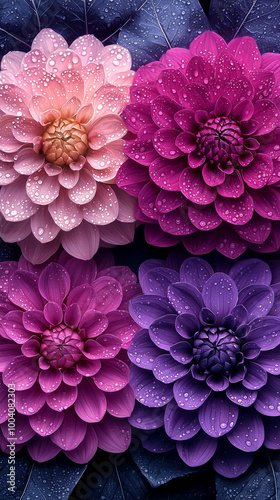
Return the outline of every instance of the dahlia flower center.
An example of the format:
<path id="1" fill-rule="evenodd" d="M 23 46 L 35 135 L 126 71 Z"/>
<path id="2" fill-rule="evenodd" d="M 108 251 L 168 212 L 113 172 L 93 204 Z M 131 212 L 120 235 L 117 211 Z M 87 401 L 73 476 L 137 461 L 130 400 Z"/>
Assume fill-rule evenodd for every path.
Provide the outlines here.
<path id="1" fill-rule="evenodd" d="M 236 160 L 243 150 L 243 138 L 239 127 L 233 120 L 227 117 L 218 117 L 210 119 L 205 123 L 197 134 L 197 143 L 199 152 L 203 154 L 210 162 L 217 163 L 224 162 L 222 161 Z"/>
<path id="2" fill-rule="evenodd" d="M 41 353 L 51 366 L 57 369 L 65 369 L 74 365 L 82 358 L 82 354 L 81 350 L 84 344 L 79 334 L 65 325 L 62 324 L 46 331 L 42 335 L 41 347 L 40 351 Z"/>
<path id="3" fill-rule="evenodd" d="M 45 155 L 46 161 L 60 166 L 64 165 L 68 165 L 78 160 L 79 157 L 87 152 L 88 146 L 88 136 L 85 127 L 72 118 L 68 119 L 60 119 L 48 125 L 42 137 L 42 143 L 41 152 Z"/>
<path id="4" fill-rule="evenodd" d="M 204 372 L 214 374 L 221 374 L 228 375 L 237 363 L 237 355 L 240 351 L 240 347 L 239 340 L 231 329 L 227 329 L 223 327 L 207 327 L 195 334 L 193 344 L 194 360 Z"/>

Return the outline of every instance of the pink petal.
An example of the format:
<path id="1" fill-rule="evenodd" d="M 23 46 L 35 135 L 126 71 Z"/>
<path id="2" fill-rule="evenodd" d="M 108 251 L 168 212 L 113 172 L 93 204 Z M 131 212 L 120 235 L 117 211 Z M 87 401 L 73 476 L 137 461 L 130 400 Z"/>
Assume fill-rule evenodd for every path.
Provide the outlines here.
<path id="1" fill-rule="evenodd" d="M 68 273 L 65 268 L 58 264 L 53 262 L 48 265 L 43 271 L 40 276 L 38 284 L 41 295 L 48 301 L 52 301 L 58 303 L 56 304 L 61 304 L 68 293 L 70 289 L 70 278 Z"/>
<path id="2" fill-rule="evenodd" d="M 216 198 L 216 190 L 213 188 L 205 184 L 202 178 L 201 173 L 188 167 L 182 173 L 180 179 L 180 187 L 181 191 L 187 199 L 191 201 L 200 205 L 207 205 L 213 202 Z"/>
<path id="3" fill-rule="evenodd" d="M 50 104 L 49 109 L 53 109 L 58 110 L 62 107 L 66 100 L 65 88 L 61 80 L 41 68 L 33 67 L 21 72 L 17 77 L 18 87 L 26 88 L 29 93 L 42 96 L 48 99 Z"/>
<path id="4" fill-rule="evenodd" d="M 71 255 L 76 258 L 83 260 L 88 260 L 92 258 L 98 250 L 99 246 L 99 229 L 85 221 L 81 221 L 83 222 L 77 227 L 68 232 L 63 232 L 61 235 L 61 243 L 64 249 Z"/>
<path id="5" fill-rule="evenodd" d="M 45 395 L 42 391 L 37 381 L 31 388 L 23 391 L 18 391 L 16 395 L 15 402 L 15 406 L 18 412 L 29 416 L 37 413 L 43 406 L 45 402 Z"/>
<path id="6" fill-rule="evenodd" d="M 92 201 L 84 206 L 84 219 L 89 222 L 93 224 L 105 225 L 108 224 L 116 219 L 118 214 L 118 204 L 117 197 L 115 193 L 111 187 L 106 185 L 98 184 L 96 193 Z"/>
<path id="7" fill-rule="evenodd" d="M 10 300 L 16 305 L 23 309 L 28 310 L 42 310 L 44 304 L 43 300 L 40 295 L 38 287 L 38 279 L 35 275 L 30 273 L 26 271 L 16 271 L 11 277 L 9 283 L 9 291 L 8 295 Z"/>
<path id="8" fill-rule="evenodd" d="M 32 49 L 37 49 L 44 53 L 46 57 L 49 57 L 54 51 L 59 49 L 64 50 L 68 48 L 68 45 L 63 37 L 51 29 L 42 29 L 39 33 L 34 39 L 32 43 Z"/>
<path id="9" fill-rule="evenodd" d="M 47 206 L 41 206 L 37 213 L 31 217 L 31 229 L 34 236 L 38 241 L 44 244 L 49 242 L 53 240 L 58 234 L 60 230 L 58 226 L 54 222 L 52 218 L 49 213 Z"/>
<path id="10" fill-rule="evenodd" d="M 105 81 L 105 75 L 103 66 L 99 64 L 92 63 L 88 63 L 82 70 L 80 73 L 83 79 L 84 83 L 84 88 L 85 92 L 84 99 L 84 104 L 90 103 L 93 95 L 100 87 L 104 85 Z M 89 57 L 87 55 L 83 57 Z"/>
<path id="11" fill-rule="evenodd" d="M 133 410 L 135 402 L 134 392 L 132 388 L 128 385 L 117 392 L 106 393 L 107 405 L 107 411 L 113 416 L 118 418 L 129 417 Z"/>
<path id="12" fill-rule="evenodd" d="M 77 388 L 74 386 L 66 385 L 63 381 L 58 388 L 53 392 L 46 395 L 46 401 L 49 407 L 58 412 L 61 412 L 73 405 L 78 395 Z"/>
<path id="13" fill-rule="evenodd" d="M 73 97 L 73 96 L 77 98 L 82 101 L 84 93 L 84 85 L 83 80 L 79 73 L 74 68 L 70 70 L 65 70 L 59 74 L 59 77 L 63 83 L 63 86 L 65 90 L 66 101 Z M 72 60 L 78 59 L 74 53 Z"/>
<path id="14" fill-rule="evenodd" d="M 77 182 L 73 188 L 69 191 L 68 195 L 70 200 L 74 203 L 79 205 L 87 203 L 92 200 L 96 193 L 97 185 L 90 170 L 84 167 L 79 173 L 79 178 Z"/>
<path id="15" fill-rule="evenodd" d="M 119 114 L 123 108 L 126 103 L 126 99 L 124 95 L 121 90 L 116 87 L 109 84 L 105 84 L 96 91 L 91 98 L 91 102 L 94 108 L 96 118 L 110 114 Z M 108 74 L 105 75 L 108 77 Z"/>
<path id="16" fill-rule="evenodd" d="M 74 405 L 75 410 L 78 416 L 85 422 L 99 422 L 105 416 L 106 410 L 107 405 L 105 396 L 102 391 L 97 388 L 92 380 L 84 378 L 82 382 L 78 385 L 78 396 L 76 401 Z M 90 399 L 87 395 L 91 394 Z"/>
<path id="17" fill-rule="evenodd" d="M 106 226 L 100 226 L 100 238 L 103 242 L 108 243 L 114 245 L 124 245 L 133 241 L 135 229 L 135 223 L 125 223 L 117 220 L 112 223 Z"/>
<path id="18" fill-rule="evenodd" d="M 98 446 L 105 451 L 113 453 L 121 453 L 127 450 L 129 446 L 131 439 L 131 428 L 126 419 L 115 418 L 107 413 L 100 423 L 95 424 L 94 428 L 98 436 Z"/>
<path id="19" fill-rule="evenodd" d="M 49 242 L 43 244 L 38 241 L 31 233 L 28 237 L 21 241 L 19 243 L 22 253 L 26 259 L 35 265 L 41 264 L 47 260 L 58 250 L 60 243 L 60 239 L 56 238 Z"/>
<path id="20" fill-rule="evenodd" d="M 95 280 L 92 286 L 96 293 L 97 298 L 97 302 L 95 307 L 97 311 L 99 311 L 105 314 L 118 308 L 122 300 L 122 288 L 119 282 L 113 278 L 104 276 L 99 278 Z"/>
<path id="21" fill-rule="evenodd" d="M 192 55 L 197 55 L 202 57 L 210 61 L 210 62 L 214 62 L 215 58 L 222 52 L 226 51 L 227 46 L 223 38 L 219 35 L 215 33 L 210 31 L 206 31 L 206 32 L 199 36 L 194 39 L 190 45 L 190 51 Z"/>
<path id="22" fill-rule="evenodd" d="M 106 75 L 109 81 L 116 73 L 125 71 L 130 70 L 132 61 L 131 62 L 131 57 L 130 52 L 126 49 L 118 45 L 108 45 L 102 49 L 99 56 L 98 56 L 97 60 L 101 62 L 104 68 Z"/>
<path id="23" fill-rule="evenodd" d="M 29 102 L 30 98 L 26 92 L 22 89 L 15 85 L 11 84 L 8 84 L 1 86 L 0 93 L 0 109 L 6 114 L 10 116 L 19 116 L 19 112 L 21 116 L 30 117 L 29 111 L 27 106 Z"/>
<path id="24" fill-rule="evenodd" d="M 39 383 L 41 388 L 45 393 L 49 393 L 54 391 L 58 388 L 62 381 L 62 373 L 56 369 L 50 368 L 49 369 L 45 371 L 41 371 L 39 374 Z"/>
<path id="25" fill-rule="evenodd" d="M 23 356 L 17 356 L 14 360 L 9 363 L 4 370 L 3 375 L 3 381 L 6 385 L 13 384 L 15 385 L 15 389 L 20 391 L 28 389 L 34 385 L 36 381 L 38 374 L 38 364 L 36 360 L 30 359 Z"/>
<path id="26" fill-rule="evenodd" d="M 5 70 L 10 71 L 14 74 L 15 74 L 19 71 L 21 67 L 21 63 L 23 59 L 26 54 L 24 52 L 18 51 L 11 51 L 4 55 L 1 61 L 1 71 Z"/>
<path id="27" fill-rule="evenodd" d="M 94 381 L 98 388 L 106 392 L 113 392 L 118 391 L 127 385 L 129 381 L 129 370 L 128 365 L 118 359 L 109 359 L 107 360 L 101 360 L 101 368 L 97 374 L 93 377 Z"/>
<path id="28" fill-rule="evenodd" d="M 73 188 L 77 183 L 79 179 L 79 173 L 80 172 L 71 170 L 69 167 L 64 166 L 64 167 L 62 171 L 58 176 L 58 180 L 60 184 L 60 185 L 69 190 Z"/>
<path id="29" fill-rule="evenodd" d="M 59 197 L 54 200 L 50 204 L 48 208 L 51 215 L 54 221 L 61 229 L 65 231 L 69 231 L 77 226 L 81 223 L 83 219 L 83 215 L 82 208 L 76 205 L 69 199 L 67 190 L 63 188 L 60 188 Z"/>
<path id="30" fill-rule="evenodd" d="M 114 179 L 120 167 L 126 159 L 126 157 L 123 151 L 123 141 L 124 140 L 120 139 L 115 141 L 108 143 L 106 147 L 102 147 L 97 151 L 87 154 L 87 159 L 89 163 L 93 168 L 91 172 L 96 181 L 105 182 Z"/>
<path id="31" fill-rule="evenodd" d="M 134 213 L 135 199 L 124 191 L 119 188 L 117 188 L 119 187 L 115 185 L 112 187 L 116 195 L 118 200 L 119 210 L 117 220 L 121 222 L 134 222 L 135 220 Z"/>
<path id="32" fill-rule="evenodd" d="M 13 121 L 13 125 L 12 130 L 14 137 L 19 141 L 25 143 L 32 143 L 35 138 L 42 135 L 44 130 L 42 126 L 34 121 L 25 117 L 16 117 Z M 33 172 L 28 172 L 31 173 Z"/>
<path id="33" fill-rule="evenodd" d="M 60 452 L 60 448 L 53 443 L 50 438 L 46 437 L 41 437 L 37 435 L 27 444 L 28 452 L 33 460 L 40 463 L 50 460 L 56 456 Z"/>
<path id="34" fill-rule="evenodd" d="M 73 450 L 69 451 L 64 451 L 65 454 L 70 460 L 80 464 L 85 464 L 89 462 L 96 452 L 98 447 L 98 438 L 94 428 L 96 426 L 88 425 L 84 440 Z"/>
<path id="35" fill-rule="evenodd" d="M 66 70 L 73 70 L 79 72 L 82 68 L 82 64 L 80 58 L 74 51 L 69 49 L 65 49 L 64 51 L 59 50 L 55 50 L 49 57 L 47 61 L 46 70 L 50 72 L 57 74 L 61 73 Z"/>
<path id="36" fill-rule="evenodd" d="M 6 220 L 14 222 L 26 220 L 36 213 L 39 207 L 34 204 L 27 195 L 25 190 L 26 178 L 25 176 L 22 176 L 17 179 L 11 184 L 7 186 L 3 186 L 1 190 L 1 210 Z"/>
<path id="37" fill-rule="evenodd" d="M 14 180 L 18 178 L 19 176 L 18 172 L 15 171 L 12 163 L 4 162 L 3 163 L 0 159 L 0 185 L 6 185 L 11 183 L 15 181 Z"/>
<path id="38" fill-rule="evenodd" d="M 18 242 L 26 238 L 30 233 L 30 220 L 28 219 L 24 221 L 18 222 L 9 222 L 5 220 L 0 212 L 0 235 L 3 240 L 7 242 Z"/>
<path id="39" fill-rule="evenodd" d="M 215 201 L 215 207 L 218 214 L 222 219 L 232 224 L 237 225 L 243 225 L 247 223 L 252 218 L 254 210 L 253 198 L 246 192 L 238 198 L 235 199 L 225 198 L 218 196 Z"/>
<path id="40" fill-rule="evenodd" d="M 93 60 L 97 59 L 103 49 L 103 45 L 95 36 L 90 34 L 91 35 L 86 35 L 78 37 L 70 46 L 70 49 L 77 53 L 81 59 L 84 66 Z"/>
<path id="41" fill-rule="evenodd" d="M 51 177 L 47 174 L 43 168 L 29 176 L 26 183 L 26 191 L 28 196 L 36 206 L 38 209 L 38 205 L 48 205 L 54 201 L 60 194 L 60 186 L 56 177 Z"/>
<path id="42" fill-rule="evenodd" d="M 127 129 L 123 121 L 119 116 L 113 114 L 111 115 L 107 115 L 100 118 L 94 122 L 88 135 L 89 141 L 90 143 L 91 133 L 96 132 L 103 135 L 106 139 L 106 143 L 122 138 L 127 131 Z"/>

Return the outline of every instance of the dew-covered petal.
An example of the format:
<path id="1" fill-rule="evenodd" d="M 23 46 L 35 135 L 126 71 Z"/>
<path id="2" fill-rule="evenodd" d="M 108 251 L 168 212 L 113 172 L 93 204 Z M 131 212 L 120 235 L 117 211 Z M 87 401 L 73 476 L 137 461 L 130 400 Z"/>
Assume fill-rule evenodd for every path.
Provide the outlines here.
<path id="1" fill-rule="evenodd" d="M 259 284 L 270 285 L 272 277 L 270 269 L 268 265 L 264 261 L 257 259 L 246 259 L 248 260 L 238 262 L 232 266 L 229 275 L 234 281 L 239 291 L 246 286 L 255 284 Z"/>
<path id="2" fill-rule="evenodd" d="M 148 295 L 152 294 L 153 295 L 158 295 L 166 298 L 167 293 L 167 289 L 170 283 L 174 283 L 179 281 L 179 274 L 173 270 L 166 268 L 156 268 L 148 271 L 144 276 L 141 283 L 142 289 L 144 294 Z"/>
<path id="3" fill-rule="evenodd" d="M 97 279 L 92 283 L 92 287 L 96 294 L 97 298 L 95 309 L 105 314 L 109 312 L 117 309 L 121 303 L 122 299 L 122 288 L 119 282 L 115 278 L 104 276 Z"/>
<path id="4" fill-rule="evenodd" d="M 21 391 L 28 389 L 34 385 L 37 379 L 38 374 L 39 370 L 37 361 L 31 358 L 27 358 L 21 355 L 17 356 L 6 365 L 3 372 L 3 381 L 5 385 L 14 384 L 16 390 Z"/>
<path id="5" fill-rule="evenodd" d="M 198 420 L 198 416 L 197 412 L 193 411 L 186 411 L 178 407 L 175 401 L 173 400 L 168 403 L 165 411 L 164 420 L 165 431 L 170 438 L 178 441 L 182 441 L 190 439 L 198 433 L 201 427 Z"/>
<path id="6" fill-rule="evenodd" d="M 131 365 L 130 372 L 131 370 L 130 380 L 130 384 L 134 391 L 135 397 L 139 402 L 147 406 L 155 408 L 165 406 L 173 397 L 172 384 L 165 384 L 158 380 L 154 378 L 153 373 L 149 370 L 144 370 L 135 366 L 136 365 Z"/>
<path id="7" fill-rule="evenodd" d="M 240 406 L 242 406 L 247 407 L 252 405 L 255 401 L 257 397 L 257 391 L 253 391 L 249 389 L 247 389 L 240 383 L 236 383 L 238 384 L 232 384 L 227 388 L 226 393 L 227 397 L 234 403 Z"/>
<path id="8" fill-rule="evenodd" d="M 103 419 L 100 423 L 95 424 L 94 428 L 97 434 L 98 438 L 98 445 L 102 450 L 107 451 L 111 453 L 122 453 L 127 450 L 131 441 L 131 428 L 126 419 L 116 418 L 111 415 L 107 413 Z"/>
<path id="9" fill-rule="evenodd" d="M 69 254 L 78 259 L 88 260 L 93 258 L 99 247 L 100 237 L 100 233 L 99 228 L 83 220 L 79 225 L 68 232 L 61 232 L 61 243 L 63 247 Z"/>
<path id="10" fill-rule="evenodd" d="M 45 393 L 49 393 L 54 391 L 58 388 L 62 381 L 62 373 L 58 370 L 51 368 L 47 369 L 49 370 L 40 371 L 39 376 L 39 383 L 41 388 Z"/>
<path id="11" fill-rule="evenodd" d="M 174 313 L 174 309 L 166 298 L 149 295 L 142 296 L 136 297 L 130 302 L 129 310 L 132 317 L 141 327 L 145 328 L 149 327 L 152 322 L 157 319 L 169 313 Z"/>
<path id="12" fill-rule="evenodd" d="M 21 311 L 13 310 L 8 312 L 5 316 L 2 321 L 2 326 L 8 338 L 9 338 L 18 344 L 22 344 L 26 341 L 29 340 L 32 334 L 23 326 L 23 312 Z"/>
<path id="13" fill-rule="evenodd" d="M 149 327 L 149 335 L 154 344 L 161 349 L 169 351 L 169 350 L 173 344 L 176 344 L 182 340 L 181 336 L 178 333 L 175 328 L 176 320 L 176 315 L 172 314 L 167 314 L 169 315 L 164 315 L 157 319 L 152 322 Z"/>
<path id="14" fill-rule="evenodd" d="M 211 393 L 211 389 L 203 382 L 201 382 L 193 378 L 190 373 L 174 383 L 173 387 L 174 397 L 179 407 L 188 410 L 193 410 L 199 408 L 207 399 Z"/>
<path id="15" fill-rule="evenodd" d="M 246 453 L 234 447 L 226 440 L 219 440 L 217 449 L 215 454 L 212 460 L 212 465 L 215 471 L 225 477 L 230 478 L 234 478 L 239 476 L 247 470 L 252 463 L 254 458 L 254 453 Z"/>
<path id="16" fill-rule="evenodd" d="M 227 436 L 227 437 L 230 442 L 234 447 L 247 452 L 253 452 L 258 450 L 262 445 L 264 441 L 264 426 L 261 418 L 259 414 L 252 408 L 240 408 L 239 411 L 238 420 L 234 428 Z"/>
<path id="17" fill-rule="evenodd" d="M 103 391 L 113 392 L 118 391 L 127 385 L 129 381 L 129 370 L 128 365 L 119 359 L 115 358 L 116 359 L 105 359 L 101 361 L 101 368 L 96 375 L 93 376 L 93 379 L 97 387 Z"/>
<path id="18" fill-rule="evenodd" d="M 243 382 L 242 382 L 244 386 L 245 387 L 251 390 L 257 390 L 264 386 L 266 384 L 267 380 L 267 372 L 256 362 L 248 362 L 247 365 L 247 369 Z"/>
<path id="19" fill-rule="evenodd" d="M 219 216 L 224 220 L 229 223 L 235 225 L 243 225 L 250 221 L 253 215 L 254 209 L 254 203 L 253 199 L 249 193 L 246 192 L 239 197 L 240 198 L 235 199 L 218 196 L 215 201 L 215 207 Z"/>
<path id="20" fill-rule="evenodd" d="M 203 465 L 211 459 L 215 452 L 217 447 L 217 439 L 214 439 L 201 431 L 201 432 L 191 439 L 186 441 L 182 441 L 176 444 L 177 450 L 180 457 L 187 465 L 191 467 L 195 467 Z"/>
<path id="21" fill-rule="evenodd" d="M 280 412 L 280 380 L 276 377 L 269 374 L 268 373 L 267 384 L 258 391 L 257 399 L 254 404 L 255 409 L 260 413 L 264 415 L 271 416 L 278 416 L 279 418 Z"/>
<path id="22" fill-rule="evenodd" d="M 221 320 L 224 316 L 228 315 L 231 311 L 236 305 L 238 297 L 238 291 L 236 286 L 233 280 L 223 273 L 214 273 L 209 279 L 203 286 L 202 295 L 205 304 L 207 308 L 214 312 L 218 320 Z"/>
<path id="23" fill-rule="evenodd" d="M 62 424 L 60 426 L 51 436 L 52 441 L 63 450 L 72 450 L 76 448 L 83 440 L 85 436 L 87 428 L 87 424 L 76 415 L 75 411 L 71 408 L 67 409 L 69 410 L 64 411 L 64 416 Z M 60 414 L 58 411 L 54 413 Z"/>
<path id="24" fill-rule="evenodd" d="M 56 411 L 61 412 L 73 405 L 77 397 L 77 388 L 74 386 L 66 385 L 63 381 L 58 388 L 53 392 L 46 395 L 46 401 L 49 407 Z"/>
<path id="25" fill-rule="evenodd" d="M 224 396 L 217 393 L 212 393 L 207 400 L 199 410 L 199 421 L 202 428 L 208 435 L 217 438 L 229 432 L 236 424 L 238 416 L 238 407 Z"/>
<path id="26" fill-rule="evenodd" d="M 272 350 L 270 350 L 262 351 L 258 357 L 257 360 L 258 365 L 263 368 L 267 372 L 273 375 L 279 375 L 280 373 L 280 347 L 279 345 Z"/>
<path id="27" fill-rule="evenodd" d="M 131 425 L 137 428 L 144 429 L 154 429 L 163 426 L 164 422 L 165 407 L 151 408 L 144 406 L 137 401 L 136 400 L 134 409 L 131 416 L 128 421 Z"/>
<path id="28" fill-rule="evenodd" d="M 187 199 L 197 204 L 202 205 L 208 205 L 213 202 L 216 198 L 216 192 L 215 188 L 207 186 L 204 181 L 202 177 L 201 173 L 194 169 L 188 167 L 181 174 L 179 183 L 181 191 Z"/>
<path id="29" fill-rule="evenodd" d="M 131 361 L 136 365 L 142 368 L 152 369 L 153 364 L 157 357 L 164 353 L 163 351 L 153 343 L 150 337 L 148 330 L 141 330 L 136 333 L 128 350 L 128 354 Z"/>
<path id="30" fill-rule="evenodd" d="M 170 354 L 162 354 L 154 361 L 153 366 L 153 372 L 155 377 L 159 380 L 166 384 L 173 382 L 178 379 L 179 379 L 185 375 L 189 372 L 189 368 L 188 368 L 174 359 Z"/>
<path id="31" fill-rule="evenodd" d="M 179 315 L 187 312 L 196 316 L 198 315 L 200 311 L 204 304 L 202 298 L 201 294 L 196 287 L 191 284 L 187 283 L 176 283 L 169 286 L 167 295 L 170 302 Z"/>
<path id="32" fill-rule="evenodd" d="M 43 270 L 40 276 L 38 285 L 41 294 L 46 300 L 57 303 L 57 304 L 61 304 L 68 293 L 70 289 L 70 277 L 67 271 L 59 264 L 55 263 L 51 263 Z"/>
<path id="33" fill-rule="evenodd" d="M 182 264 L 180 268 L 180 280 L 191 284 L 197 288 L 201 292 L 204 284 L 211 276 L 213 274 L 213 270 L 209 264 L 204 260 L 200 258 L 196 257 L 192 257 L 185 260 Z"/>
<path id="34" fill-rule="evenodd" d="M 95 309 L 97 299 L 96 294 L 92 287 L 87 284 L 83 284 L 85 285 L 80 285 L 74 288 L 69 294 L 66 300 L 66 304 L 69 306 L 74 303 L 78 304 L 78 305 L 83 316 L 88 310 Z"/>
<path id="35" fill-rule="evenodd" d="M 267 285 L 261 285 L 257 284 L 255 285 L 249 285 L 242 289 L 239 293 L 238 300 L 238 304 L 244 305 L 247 310 L 248 314 L 248 320 L 251 321 L 257 318 L 263 317 L 268 314 L 273 304 L 274 294 L 272 288 Z M 250 340 L 255 341 L 251 337 Z"/>

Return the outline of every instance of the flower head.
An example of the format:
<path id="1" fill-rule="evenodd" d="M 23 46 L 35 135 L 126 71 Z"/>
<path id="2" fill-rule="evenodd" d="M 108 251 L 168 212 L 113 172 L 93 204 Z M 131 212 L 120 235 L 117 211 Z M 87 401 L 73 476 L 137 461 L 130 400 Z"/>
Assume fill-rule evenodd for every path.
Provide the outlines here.
<path id="1" fill-rule="evenodd" d="M 0 445 L 3 451 L 8 450 L 8 399 L 9 387 L 15 390 L 15 436 L 18 449 L 26 443 L 30 455 L 36 460 L 42 462 L 54 457 L 61 449 L 72 461 L 85 464 L 94 454 L 98 446 L 106 451 L 122 453 L 130 444 L 130 427 L 127 420 L 134 406 L 134 396 L 129 384 L 129 361 L 126 351 L 135 332 L 139 329 L 128 313 L 128 300 L 139 293 L 136 277 L 126 266 L 110 266 L 103 260 L 98 267 L 94 261 L 86 262 L 72 258 L 63 251 L 57 262 L 53 262 L 48 265 L 34 266 L 21 257 L 19 262 L 4 262 L 0 263 L 1 315 L 0 346 L 1 358 L 0 368 L 1 420 Z"/>
<path id="2" fill-rule="evenodd" d="M 34 40 L 30 52 L 11 52 L 2 58 L 0 77 L 0 181 L 1 189 L 0 208 L 1 212 L 0 235 L 7 242 L 19 242 L 23 253 L 35 265 L 45 261 L 56 251 L 60 244 L 73 256 L 85 260 L 90 259 L 96 252 L 100 244 L 124 244 L 132 240 L 134 231 L 133 199 L 119 189 L 115 184 L 116 173 L 126 157 L 123 152 L 123 137 L 128 130 L 119 114 L 129 100 L 129 89 L 134 73 L 130 70 L 131 58 L 127 50 L 117 45 L 105 46 L 92 35 L 83 36 L 75 40 L 69 48 L 63 37 L 49 29 L 43 29 Z"/>
<path id="3" fill-rule="evenodd" d="M 255 451 L 262 446 L 273 449 L 280 449 L 280 353 L 279 260 L 270 267 L 263 261 L 256 259 L 238 262 L 232 266 L 228 274 L 214 271 L 207 262 L 197 257 L 191 257 L 183 262 L 178 272 L 159 261 L 151 260 L 142 264 L 139 275 L 144 294 L 133 299 L 130 308 L 131 315 L 142 328 L 135 336 L 128 351 L 131 362 L 131 382 L 137 402 L 129 423 L 141 429 L 156 429 L 144 446 L 153 451 L 160 452 L 176 447 L 179 455 L 185 463 L 191 466 L 203 465 L 211 459 L 214 470 L 227 477 L 234 477 L 243 473 L 252 462 Z"/>
<path id="4" fill-rule="evenodd" d="M 123 117 L 128 129 L 136 135 L 134 139 L 126 142 L 125 151 L 129 158 L 117 173 L 117 182 L 120 187 L 137 198 L 135 214 L 138 219 L 146 223 L 146 238 L 149 243 L 161 246 L 169 246 L 181 241 L 190 252 L 196 254 L 208 253 L 214 249 L 231 258 L 236 258 L 249 247 L 264 252 L 276 251 L 280 245 L 280 196 L 279 185 L 280 171 L 279 84 L 278 73 L 280 65 L 280 54 L 267 54 L 261 55 L 254 40 L 248 37 L 234 39 L 227 45 L 220 36 L 212 32 L 206 32 L 195 39 L 187 49 L 174 48 L 167 51 L 158 62 L 148 64 L 137 70 L 131 90 L 131 103 L 125 109 Z"/>

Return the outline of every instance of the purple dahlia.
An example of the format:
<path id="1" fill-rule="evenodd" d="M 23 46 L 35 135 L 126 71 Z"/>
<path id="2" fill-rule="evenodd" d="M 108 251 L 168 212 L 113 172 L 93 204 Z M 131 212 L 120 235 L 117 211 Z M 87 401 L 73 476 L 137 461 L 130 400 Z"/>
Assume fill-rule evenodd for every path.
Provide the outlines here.
<path id="1" fill-rule="evenodd" d="M 134 396 L 129 384 L 129 361 L 126 351 L 134 334 L 139 328 L 130 317 L 128 310 L 128 300 L 139 292 L 135 274 L 123 266 L 98 267 L 93 260 L 87 262 L 75 259 L 63 252 L 57 262 L 35 267 L 22 257 L 19 262 L 1 262 L 0 267 L 0 312 L 1 316 L 0 339 L 0 424 L 0 444 L 3 451 L 10 451 L 7 447 L 9 437 L 8 418 L 8 393 L 15 389 L 15 438 L 17 450 L 26 444 L 28 451 L 34 460 L 41 462 L 51 459 L 62 450 L 74 462 L 85 463 L 92 458 L 98 447 L 109 452 L 123 452 L 130 444 L 130 426 L 127 421 L 134 405 Z"/>
<path id="2" fill-rule="evenodd" d="M 255 451 L 263 445 L 270 449 L 280 449 L 280 260 L 270 266 L 257 258 L 234 263 L 228 274 L 214 271 L 208 263 L 197 257 L 185 259 L 178 272 L 167 267 L 163 261 L 149 260 L 140 267 L 140 281 L 144 294 L 132 299 L 130 309 L 132 317 L 143 328 L 136 333 L 128 352 L 131 362 L 131 382 L 137 402 L 129 422 L 139 429 L 155 429 L 144 446 L 152 451 L 160 452 L 176 448 L 181 459 L 190 467 L 203 465 L 210 460 L 215 470 L 226 477 L 234 477 L 243 473 L 252 463 Z"/>
<path id="3" fill-rule="evenodd" d="M 135 216 L 146 224 L 145 235 L 148 242 L 158 246 L 170 246 L 182 241 L 187 250 L 194 254 L 208 253 L 214 249 L 231 258 L 235 258 L 244 252 L 247 247 L 264 252 L 278 251 L 280 244 L 280 131 L 279 125 L 280 89 L 280 55 L 269 53 L 261 55 L 254 40 L 248 37 L 234 39 L 228 45 L 217 33 L 205 32 L 192 42 L 189 49 L 179 48 L 170 49 L 158 61 L 147 64 L 136 72 L 131 90 L 131 102 L 123 111 L 123 118 L 128 128 L 136 136 L 125 143 L 125 153 L 129 158 L 122 166 L 117 175 L 117 185 L 136 198 Z"/>

